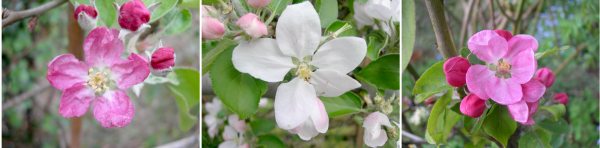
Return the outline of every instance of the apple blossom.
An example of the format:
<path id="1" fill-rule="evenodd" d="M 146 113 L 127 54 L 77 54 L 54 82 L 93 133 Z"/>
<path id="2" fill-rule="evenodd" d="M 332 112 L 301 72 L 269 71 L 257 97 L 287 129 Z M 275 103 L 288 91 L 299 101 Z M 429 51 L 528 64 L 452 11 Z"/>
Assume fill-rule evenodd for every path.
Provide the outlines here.
<path id="1" fill-rule="evenodd" d="M 223 139 L 224 141 L 217 147 L 222 148 L 249 148 L 249 144 L 245 143 L 244 138 L 244 134 L 246 130 L 246 124 L 243 120 L 239 120 L 239 117 L 236 115 L 230 115 L 228 118 L 228 125 L 224 128 L 223 135 Z"/>
<path id="2" fill-rule="evenodd" d="M 220 38 L 224 35 L 225 31 L 225 28 L 223 23 L 216 19 L 208 16 L 204 16 L 203 18 L 202 16 L 202 38 L 205 39 L 216 39 Z"/>
<path id="3" fill-rule="evenodd" d="M 477 118 L 482 115 L 485 109 L 486 109 L 485 100 L 484 100 L 480 98 L 476 95 L 471 93 L 472 94 L 469 94 L 463 98 L 460 104 L 460 111 L 464 114 L 468 116 L 473 118 Z"/>
<path id="4" fill-rule="evenodd" d="M 468 60 L 464 58 L 460 57 L 451 57 L 453 58 L 449 58 L 444 64 L 443 67 L 444 73 L 446 77 L 446 81 L 452 86 L 456 87 L 460 87 L 464 85 L 466 82 L 465 77 L 466 73 L 470 66 L 470 64 Z"/>
<path id="5" fill-rule="evenodd" d="M 468 70 L 466 74 L 466 81 L 469 91 L 484 99 L 490 98 L 496 102 L 503 105 L 513 104 L 522 100 L 523 92 L 521 85 L 527 83 L 533 76 L 537 64 L 535 60 L 534 53 L 537 49 L 538 45 L 537 40 L 533 37 L 529 35 L 518 35 L 514 36 L 508 40 L 501 36 L 493 30 L 484 30 L 473 35 L 468 41 L 469 50 L 488 65 L 472 65 Z"/>
<path id="6" fill-rule="evenodd" d="M 149 11 L 141 0 L 130 0 L 122 5 L 119 9 L 119 14 L 118 21 L 121 28 L 128 30 L 132 32 L 136 32 L 141 27 L 146 28 L 150 26 L 147 24 L 150 20 L 150 11 Z"/>
<path id="7" fill-rule="evenodd" d="M 261 8 L 266 6 L 272 1 L 270 0 L 247 0 L 247 3 L 254 8 Z"/>
<path id="8" fill-rule="evenodd" d="M 514 120 L 518 122 L 523 124 L 530 125 L 534 123 L 532 119 L 532 115 L 537 111 L 537 105 L 540 99 L 545 92 L 546 88 L 542 83 L 535 79 L 531 79 L 530 81 L 526 83 L 521 85 L 523 91 L 522 100 L 516 103 L 508 105 L 508 109 L 511 116 Z"/>
<path id="9" fill-rule="evenodd" d="M 291 80 L 280 84 L 276 92 L 274 105 L 276 121 L 279 127 L 299 135 L 301 139 L 308 140 L 320 133 L 324 133 L 328 130 L 329 120 L 323 104 L 317 96 L 335 97 L 362 85 L 346 74 L 358 66 L 366 55 L 366 44 L 364 39 L 355 37 L 339 37 L 326 42 L 319 47 L 321 38 L 321 30 L 319 16 L 310 2 L 303 2 L 297 4 L 289 5 L 282 13 L 278 21 L 276 31 L 276 39 L 264 38 L 247 41 L 241 41 L 232 54 L 232 61 L 235 68 L 240 72 L 247 73 L 256 78 L 269 82 L 278 82 L 283 80 L 285 75 L 291 70 L 295 77 Z"/>
<path id="10" fill-rule="evenodd" d="M 353 8 L 354 6 L 354 16 L 353 16 L 356 21 L 357 27 L 361 28 L 365 26 L 373 26 L 374 29 L 380 29 L 380 27 L 375 23 L 375 19 L 379 20 L 384 31 L 389 35 L 393 34 L 393 27 L 387 22 L 390 21 L 395 22 L 399 22 L 401 12 L 400 11 L 400 0 L 369 0 L 364 4 L 359 1 L 354 1 Z"/>
<path id="11" fill-rule="evenodd" d="M 388 140 L 387 133 L 383 130 L 382 126 L 392 127 L 388 117 L 384 114 L 379 112 L 374 112 L 370 114 L 364 119 L 363 126 L 365 129 L 363 138 L 366 145 L 370 147 L 374 147 L 383 146 L 386 142 Z"/>
<path id="12" fill-rule="evenodd" d="M 245 31 L 245 33 L 253 37 L 253 38 L 257 38 L 268 34 L 267 29 L 267 28 L 264 23 L 260 20 L 258 16 L 253 13 L 248 13 L 240 17 L 240 18 L 236 23 L 237 25 Z"/>
<path id="13" fill-rule="evenodd" d="M 205 108 L 207 112 L 208 112 L 203 121 L 207 124 L 208 129 L 208 133 L 209 137 L 213 138 L 218 132 L 218 126 L 223 123 L 223 120 L 218 118 L 218 115 L 222 108 L 222 104 L 220 100 L 219 99 L 215 97 L 212 101 L 213 102 L 205 103 Z"/>
<path id="14" fill-rule="evenodd" d="M 569 98 L 567 94 L 565 93 L 558 93 L 554 95 L 553 100 L 562 104 L 566 105 L 568 104 Z"/>
<path id="15" fill-rule="evenodd" d="M 174 49 L 169 47 L 160 47 L 153 52 L 151 56 L 150 64 L 152 69 L 152 73 L 159 76 L 165 76 L 170 72 L 171 72 L 173 67 L 175 64 L 175 56 Z"/>
<path id="16" fill-rule="evenodd" d="M 53 87 L 57 88 L 63 92 L 61 98 L 59 108 L 59 113 L 66 118 L 79 117 L 85 114 L 91 104 L 93 107 L 93 114 L 96 120 L 105 128 L 120 127 L 124 127 L 130 123 L 134 115 L 134 107 L 125 90 L 132 86 L 142 82 L 146 79 L 150 72 L 147 61 L 141 56 L 137 54 L 130 54 L 127 59 L 120 59 L 124 49 L 123 43 L 118 37 L 118 31 L 114 29 L 110 29 L 103 27 L 98 27 L 91 31 L 84 40 L 84 57 L 85 61 L 80 61 L 71 54 L 65 54 L 57 56 L 48 64 L 47 79 Z"/>
<path id="17" fill-rule="evenodd" d="M 544 67 L 545 68 L 538 69 L 533 77 L 543 83 L 546 87 L 551 87 L 555 80 L 555 76 L 551 69 Z"/>
<path id="18" fill-rule="evenodd" d="M 87 31 L 89 31 L 96 27 L 97 17 L 98 14 L 96 9 L 95 7 L 82 4 L 81 4 L 77 6 L 77 7 L 74 11 L 74 16 L 81 28 L 82 28 Z"/>

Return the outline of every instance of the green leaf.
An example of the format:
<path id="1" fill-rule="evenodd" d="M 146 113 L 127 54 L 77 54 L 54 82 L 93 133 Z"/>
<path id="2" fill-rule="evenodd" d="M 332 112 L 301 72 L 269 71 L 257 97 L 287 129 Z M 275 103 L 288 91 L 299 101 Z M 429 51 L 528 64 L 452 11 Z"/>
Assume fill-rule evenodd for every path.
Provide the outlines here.
<path id="1" fill-rule="evenodd" d="M 282 140 L 277 137 L 273 135 L 265 135 L 263 136 L 259 136 L 258 139 L 258 143 L 257 143 L 259 148 L 285 148 L 286 146 Z"/>
<path id="2" fill-rule="evenodd" d="M 416 25 L 415 12 L 414 1 L 412 0 L 403 0 L 402 3 L 402 12 L 403 10 L 402 17 L 403 22 L 402 27 L 402 52 L 402 60 L 401 69 L 404 70 L 410 61 L 412 54 L 414 46 L 415 38 Z"/>
<path id="3" fill-rule="evenodd" d="M 90 4 L 89 0 L 69 0 L 71 4 L 73 4 L 75 7 L 75 3 L 80 4 L 90 5 Z"/>
<path id="4" fill-rule="evenodd" d="M 182 0 L 180 4 L 179 5 L 180 8 L 185 8 L 198 9 L 200 6 L 200 0 Z"/>
<path id="5" fill-rule="evenodd" d="M 445 91 L 450 90 L 452 87 L 447 84 L 444 73 L 443 72 L 443 65 L 444 61 L 441 61 L 436 63 L 426 70 L 416 82 L 414 88 L 413 87 L 413 92 L 416 96 L 415 101 L 415 103 L 420 103 L 424 101 L 426 99 L 435 94 L 441 93 Z"/>
<path id="6" fill-rule="evenodd" d="M 568 49 L 572 47 L 570 46 L 563 46 L 559 48 L 557 47 L 556 47 L 552 49 L 541 52 L 539 52 L 535 54 L 535 58 L 538 60 L 548 56 L 557 54 L 559 51 L 563 51 Z"/>
<path id="7" fill-rule="evenodd" d="M 356 94 L 352 92 L 349 91 L 337 97 L 322 97 L 321 101 L 322 101 L 324 105 L 329 117 L 333 118 L 334 117 L 340 116 L 357 113 L 362 111 L 361 106 L 362 108 L 362 101 L 360 97 Z"/>
<path id="8" fill-rule="evenodd" d="M 232 49 L 237 43 L 234 41 L 230 39 L 225 38 L 221 40 L 220 40 L 214 48 L 210 49 L 204 49 L 203 47 L 203 51 L 205 50 L 209 50 L 206 54 L 202 54 L 202 73 L 203 75 L 208 72 L 211 68 L 214 62 L 220 54 L 224 51 L 228 49 Z"/>
<path id="9" fill-rule="evenodd" d="M 316 8 L 318 11 L 319 16 L 321 24 L 321 27 L 324 28 L 328 27 L 330 24 L 337 20 L 338 14 L 338 4 L 336 0 L 316 0 Z"/>
<path id="10" fill-rule="evenodd" d="M 238 114 L 243 119 L 247 118 L 252 115 L 257 111 L 260 97 L 267 91 L 267 83 L 244 73 L 237 71 L 233 66 L 231 57 L 233 49 L 229 48 L 219 55 L 215 61 L 213 66 L 210 71 L 210 76 L 212 83 L 214 92 L 228 109 Z"/>
<path id="11" fill-rule="evenodd" d="M 438 145 L 446 143 L 449 136 L 451 132 L 453 126 L 457 123 L 461 116 L 461 115 L 455 112 L 448 108 L 448 106 L 452 100 L 453 92 L 449 91 L 441 97 L 434 105 L 432 109 L 431 113 L 427 122 L 427 127 L 426 132 L 430 138 L 427 138 L 429 143 Z"/>
<path id="12" fill-rule="evenodd" d="M 280 15 L 285 8 L 290 4 L 291 4 L 292 0 L 278 0 L 270 2 L 268 6 L 267 6 L 273 13 L 274 11 L 276 15 Z"/>
<path id="13" fill-rule="evenodd" d="M 96 8 L 99 14 L 100 19 L 107 27 L 111 27 L 116 22 L 117 18 L 117 9 L 114 7 L 113 2 L 114 4 L 115 0 L 96 0 L 95 3 Z"/>
<path id="14" fill-rule="evenodd" d="M 518 142 L 519 147 L 524 148 L 536 147 L 543 148 L 551 148 L 550 142 L 552 134 L 549 131 L 539 127 L 535 126 L 533 126 L 533 130 L 529 131 L 528 131 L 523 135 L 520 138 Z"/>
<path id="15" fill-rule="evenodd" d="M 326 35 L 328 35 L 334 33 L 340 29 L 345 26 L 346 27 L 351 27 L 340 33 L 339 33 L 337 37 L 348 36 L 356 36 L 357 34 L 357 32 L 352 26 L 349 22 L 341 21 L 336 21 L 334 22 L 326 28 L 325 33 L 326 31 Z"/>
<path id="16" fill-rule="evenodd" d="M 274 129 L 276 125 L 275 122 L 276 121 L 265 119 L 258 119 L 251 122 L 250 121 L 250 126 L 252 129 L 252 133 L 253 131 L 254 135 L 261 135 L 269 133 L 272 129 Z"/>
<path id="17" fill-rule="evenodd" d="M 565 106 L 562 104 L 554 104 L 556 105 L 546 106 L 542 106 L 540 109 L 547 111 L 551 114 L 552 114 L 553 120 L 556 121 L 562 117 L 565 114 L 566 110 Z"/>
<path id="18" fill-rule="evenodd" d="M 370 59 L 372 60 L 376 60 L 378 58 L 381 51 L 385 46 L 386 42 L 388 42 L 389 38 L 386 34 L 385 32 L 378 30 L 380 31 L 374 31 L 368 34 L 367 39 L 368 39 L 367 52 L 366 56 Z"/>
<path id="19" fill-rule="evenodd" d="M 182 131 L 187 131 L 192 128 L 194 124 L 198 121 L 196 117 L 189 113 L 191 109 L 199 104 L 200 96 L 198 92 L 200 89 L 199 83 L 195 83 L 200 81 L 200 73 L 196 70 L 190 69 L 176 68 L 171 74 L 176 74 L 177 81 L 182 82 L 188 82 L 186 83 L 180 83 L 176 85 L 169 83 L 168 87 L 175 96 L 175 100 L 179 110 L 179 126 Z"/>
<path id="20" fill-rule="evenodd" d="M 178 0 L 158 0 L 155 2 L 160 2 L 160 4 L 157 8 L 152 11 L 151 15 L 151 19 L 149 23 L 151 23 L 159 19 L 171 11 L 175 7 L 178 2 Z"/>
<path id="21" fill-rule="evenodd" d="M 218 2 L 223 0 L 202 0 L 202 5 L 210 5 L 214 6 L 220 4 L 220 2 Z"/>
<path id="22" fill-rule="evenodd" d="M 187 30 L 192 24 L 192 17 L 190 11 L 186 9 L 183 9 L 178 12 L 168 24 L 165 29 L 166 34 L 172 35 L 175 34 L 181 33 Z"/>
<path id="23" fill-rule="evenodd" d="M 375 86 L 380 89 L 384 89 L 397 90 L 399 89 L 399 54 L 390 54 L 382 57 L 372 62 L 367 66 L 359 72 L 355 74 L 355 77 L 363 81 Z"/>
<path id="24" fill-rule="evenodd" d="M 515 132 L 517 128 L 517 124 L 510 116 L 506 107 L 500 106 L 497 107 L 497 108 L 487 115 L 486 119 L 484 120 L 483 127 L 485 133 L 486 133 L 495 139 L 503 145 L 503 147 L 506 147 L 509 139 L 514 132 Z M 498 105 L 493 105 L 496 106 Z"/>

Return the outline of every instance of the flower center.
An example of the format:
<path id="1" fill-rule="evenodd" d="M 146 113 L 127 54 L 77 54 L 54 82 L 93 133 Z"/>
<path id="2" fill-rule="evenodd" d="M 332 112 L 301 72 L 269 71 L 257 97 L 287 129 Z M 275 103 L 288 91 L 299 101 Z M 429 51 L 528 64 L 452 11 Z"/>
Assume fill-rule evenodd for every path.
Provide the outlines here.
<path id="1" fill-rule="evenodd" d="M 310 78 L 311 72 L 312 74 L 312 69 L 307 64 L 303 63 L 299 65 L 296 72 L 296 75 L 301 78 L 305 80 L 306 81 L 308 81 Z"/>
<path id="2" fill-rule="evenodd" d="M 88 80 L 86 84 L 93 90 L 94 90 L 96 94 L 101 94 L 105 92 L 109 87 L 109 83 L 108 74 L 106 71 L 96 71 L 92 68 L 91 67 L 88 71 L 89 80 Z"/>
<path id="3" fill-rule="evenodd" d="M 506 61 L 502 59 L 498 62 L 498 64 L 496 68 L 496 76 L 500 78 L 510 78 L 511 76 L 510 72 L 511 68 L 511 65 Z"/>

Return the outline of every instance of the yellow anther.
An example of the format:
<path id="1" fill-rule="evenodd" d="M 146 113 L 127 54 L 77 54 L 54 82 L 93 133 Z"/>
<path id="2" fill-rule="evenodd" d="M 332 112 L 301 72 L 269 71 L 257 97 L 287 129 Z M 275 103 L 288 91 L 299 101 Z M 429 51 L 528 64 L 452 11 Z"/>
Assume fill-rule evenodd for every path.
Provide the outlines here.
<path id="1" fill-rule="evenodd" d="M 298 67 L 298 69 L 296 73 L 298 76 L 299 77 L 303 79 L 308 81 L 310 78 L 312 71 L 308 65 L 304 64 L 300 64 Z"/>

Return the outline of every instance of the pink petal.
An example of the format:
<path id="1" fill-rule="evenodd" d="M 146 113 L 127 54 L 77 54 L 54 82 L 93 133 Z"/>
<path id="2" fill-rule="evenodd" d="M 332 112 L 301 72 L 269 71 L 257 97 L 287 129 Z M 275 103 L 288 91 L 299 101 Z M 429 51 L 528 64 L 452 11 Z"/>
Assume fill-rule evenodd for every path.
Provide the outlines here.
<path id="1" fill-rule="evenodd" d="M 60 90 L 64 90 L 69 88 L 76 84 L 85 82 L 88 75 L 88 66 L 84 63 L 78 60 L 74 55 L 70 54 L 64 54 L 56 57 L 48 63 L 47 79 L 52 86 Z"/>
<path id="2" fill-rule="evenodd" d="M 505 38 L 505 40 L 509 41 L 513 36 L 511 32 L 504 30 L 494 30 L 496 33 L 504 38 Z"/>
<path id="3" fill-rule="evenodd" d="M 565 93 L 558 93 L 554 95 L 553 100 L 562 104 L 566 105 L 568 104 L 569 98 L 567 94 Z"/>
<path id="4" fill-rule="evenodd" d="M 489 78 L 490 79 L 493 77 L 495 77 L 493 71 L 489 70 L 486 66 L 480 65 L 472 65 L 467 71 L 466 75 L 466 79 L 467 87 L 471 93 L 473 93 L 480 97 L 481 99 L 486 100 L 489 98 L 485 91 L 485 88 Z"/>
<path id="5" fill-rule="evenodd" d="M 550 68 L 544 67 L 539 69 L 538 69 L 534 75 L 534 78 L 538 80 L 542 83 L 547 87 L 551 87 L 555 80 L 555 76 L 553 72 Z"/>
<path id="6" fill-rule="evenodd" d="M 510 74 L 511 72 L 511 78 L 509 79 L 512 79 L 518 83 L 523 84 L 527 82 L 532 78 L 537 66 L 534 55 L 533 51 L 524 51 L 512 57 L 507 57 L 508 62 L 510 63 L 511 67 Z"/>
<path id="7" fill-rule="evenodd" d="M 460 111 L 464 114 L 468 116 L 473 118 L 477 118 L 482 115 L 485 109 L 486 109 L 485 100 L 484 100 L 480 98 L 476 95 L 471 93 L 463 98 L 460 105 Z"/>
<path id="8" fill-rule="evenodd" d="M 141 0 L 132 0 L 130 1 L 125 3 L 120 7 L 119 14 L 118 22 L 119 24 L 122 28 L 130 30 L 134 32 L 137 31 L 140 26 L 149 22 L 151 16 L 150 11 L 149 11 Z"/>
<path id="9" fill-rule="evenodd" d="M 238 115 L 234 114 L 235 115 L 230 115 L 228 118 L 229 125 L 233 127 L 237 132 L 241 133 L 245 132 L 247 127 L 245 122 L 244 120 L 240 120 Z"/>
<path id="10" fill-rule="evenodd" d="M 63 117 L 67 118 L 78 117 L 83 116 L 86 112 L 89 106 L 91 101 L 95 96 L 94 92 L 86 87 L 83 83 L 79 83 L 63 91 L 60 102 L 59 107 L 59 112 Z"/>
<path id="11" fill-rule="evenodd" d="M 134 104 L 130 100 L 130 99 L 124 91 L 120 90 L 111 91 L 105 92 L 105 94 L 94 101 L 93 108 L 93 114 L 95 118 L 102 126 L 106 128 L 123 127 L 128 125 L 132 121 L 134 114 Z"/>
<path id="12" fill-rule="evenodd" d="M 526 83 L 521 85 L 522 86 L 523 96 L 523 100 L 525 100 L 527 102 L 535 102 L 539 100 L 543 95 L 545 93 L 546 87 L 540 82 L 534 79 L 531 79 L 530 81 Z"/>
<path id="13" fill-rule="evenodd" d="M 316 110 L 312 110 L 311 113 L 310 117 L 312 120 L 315 128 L 318 132 L 322 133 L 326 133 L 328 129 L 329 123 L 328 115 L 325 109 L 324 105 L 320 99 L 316 98 L 314 100 L 316 108 L 318 108 Z"/>
<path id="14" fill-rule="evenodd" d="M 448 59 L 444 64 L 443 67 L 444 73 L 446 77 L 447 82 L 452 86 L 456 87 L 460 87 L 463 86 L 466 82 L 466 73 L 470 66 L 470 64 L 468 60 L 464 58 L 457 56 L 458 57 L 453 57 Z"/>
<path id="15" fill-rule="evenodd" d="M 468 41 L 468 47 L 472 53 L 476 55 L 480 59 L 488 63 L 495 63 L 508 52 L 508 44 L 506 40 L 501 36 L 492 30 L 483 30 L 473 35 Z"/>
<path id="16" fill-rule="evenodd" d="M 516 121 L 522 123 L 523 123 L 527 122 L 529 115 L 529 108 L 526 102 L 524 101 L 520 101 L 520 102 L 508 105 L 508 108 L 512 118 Z"/>
<path id="17" fill-rule="evenodd" d="M 517 35 L 513 37 L 508 41 L 509 49 L 508 54 L 505 56 L 509 57 L 524 51 L 533 51 L 533 52 L 537 51 L 538 46 L 538 42 L 537 41 L 533 36 L 527 35 Z"/>
<path id="18" fill-rule="evenodd" d="M 386 132 L 379 132 L 379 134 L 375 135 L 374 136 L 371 132 L 365 131 L 363 141 L 364 139 L 365 145 L 366 145 L 370 147 L 379 147 L 384 145 L 388 139 Z M 383 129 L 378 129 L 381 130 Z"/>
<path id="19" fill-rule="evenodd" d="M 511 104 L 516 103 L 522 100 L 522 96 L 523 96 L 521 85 L 508 79 L 504 79 L 495 77 L 491 77 L 487 83 L 485 87 L 485 91 L 488 96 L 493 100 L 498 103 L 503 105 L 507 105 Z"/>
<path id="20" fill-rule="evenodd" d="M 288 82 L 280 84 L 277 90 L 275 98 L 274 107 L 275 117 L 277 125 L 281 128 L 286 130 L 290 130 L 299 126 L 303 124 L 308 121 L 310 114 L 309 110 L 317 109 L 315 104 L 311 104 L 313 99 L 317 98 L 315 88 L 309 83 L 300 78 L 295 78 Z"/>
<path id="21" fill-rule="evenodd" d="M 120 61 L 120 56 L 124 49 L 123 41 L 118 38 L 119 31 L 115 29 L 109 29 L 105 27 L 97 27 L 90 32 L 84 41 L 84 47 L 85 60 L 88 65 L 109 66 L 118 61 Z"/>
<path id="22" fill-rule="evenodd" d="M 296 134 L 303 140 L 307 141 L 318 135 L 319 132 L 318 132 L 313 123 L 312 119 L 309 118 L 309 120 L 307 120 L 298 126 L 291 130 L 289 131 Z"/>
<path id="23" fill-rule="evenodd" d="M 114 76 L 114 78 L 117 82 L 117 86 L 121 89 L 126 89 L 136 84 L 143 82 L 148 76 L 150 72 L 150 68 L 149 68 L 148 63 L 144 58 L 137 54 L 131 54 L 127 60 L 118 62 L 111 66 L 111 71 Z"/>

